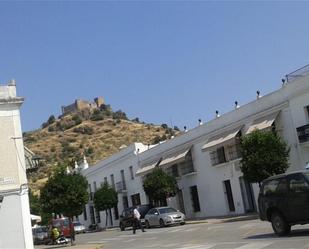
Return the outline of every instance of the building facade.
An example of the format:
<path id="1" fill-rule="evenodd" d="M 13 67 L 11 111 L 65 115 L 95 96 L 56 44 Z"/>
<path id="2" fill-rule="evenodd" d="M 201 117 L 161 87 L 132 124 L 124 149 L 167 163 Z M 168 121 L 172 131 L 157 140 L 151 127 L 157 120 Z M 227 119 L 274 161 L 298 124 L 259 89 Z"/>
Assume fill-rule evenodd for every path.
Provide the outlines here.
<path id="1" fill-rule="evenodd" d="M 130 152 L 128 157 L 123 157 L 121 152 L 113 156 L 113 164 L 109 164 L 108 173 L 120 176 L 118 170 L 123 167 L 129 175 L 129 166 L 132 165 L 134 176 L 125 175 L 127 180 L 134 177 L 134 181 L 126 181 L 126 196 L 138 195 L 142 204 L 148 203 L 148 199 L 143 190 L 143 178 L 156 167 L 160 167 L 168 173 L 176 178 L 179 190 L 176 196 L 167 199 L 167 204 L 184 212 L 188 218 L 197 218 L 219 216 L 233 214 L 244 214 L 250 212 L 257 211 L 257 198 L 259 189 L 257 185 L 248 183 L 242 176 L 240 165 L 241 158 L 240 149 L 240 138 L 249 134 L 256 129 L 263 130 L 268 129 L 275 130 L 286 142 L 290 149 L 289 166 L 288 171 L 303 170 L 309 161 L 309 71 L 308 67 L 288 75 L 286 80 L 278 90 L 264 96 L 258 94 L 255 100 L 240 107 L 236 104 L 235 109 L 220 116 L 218 115 L 212 120 L 193 129 L 179 136 L 152 147 L 141 146 L 140 150 L 135 153 Z M 107 159 L 96 165 L 94 170 L 91 166 L 85 175 L 90 183 L 94 181 L 99 182 L 107 175 L 107 170 L 103 167 L 112 159 Z M 124 209 L 123 201 L 119 195 L 118 213 Z M 99 173 L 95 176 L 89 172 L 102 168 L 102 178 Z M 128 198 L 128 206 L 136 204 Z M 117 226 L 117 221 L 112 224 Z"/>
<path id="2" fill-rule="evenodd" d="M 20 113 L 19 109 L 23 102 L 23 98 L 16 96 L 16 86 L 13 79 L 8 85 L 0 86 L 0 152 L 1 150 L 0 164 L 0 222 L 5 225 L 0 226 L 0 248 L 15 248 L 32 249 L 33 247 L 31 224 L 26 173 L 26 168 L 20 120 Z"/>

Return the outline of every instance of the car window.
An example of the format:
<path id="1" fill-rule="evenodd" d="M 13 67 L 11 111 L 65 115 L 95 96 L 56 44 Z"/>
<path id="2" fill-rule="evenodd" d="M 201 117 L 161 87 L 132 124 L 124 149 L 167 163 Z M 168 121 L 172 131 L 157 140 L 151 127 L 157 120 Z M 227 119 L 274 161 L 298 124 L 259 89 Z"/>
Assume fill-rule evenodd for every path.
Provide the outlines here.
<path id="1" fill-rule="evenodd" d="M 280 181 L 276 190 L 276 193 L 283 194 L 288 192 L 288 183 L 286 178 L 282 178 Z"/>
<path id="2" fill-rule="evenodd" d="M 275 193 L 279 183 L 279 179 L 273 179 L 275 180 L 271 180 L 265 183 L 263 190 L 263 195 L 268 195 L 273 194 Z"/>
<path id="3" fill-rule="evenodd" d="M 149 209 L 149 207 L 147 206 L 140 206 L 138 209 L 138 210 L 142 216 L 143 215 L 146 214 Z"/>
<path id="4" fill-rule="evenodd" d="M 292 175 L 289 180 L 289 186 L 291 191 L 294 192 L 303 192 L 307 190 L 309 190 L 309 188 L 308 184 L 305 180 L 305 178 L 300 174 L 296 174 L 298 175 Z"/>
<path id="5" fill-rule="evenodd" d="M 156 211 L 157 213 L 157 210 L 153 208 L 154 209 L 152 209 L 147 213 L 150 214 L 151 214 L 151 215 L 155 213 Z"/>
<path id="6" fill-rule="evenodd" d="M 74 226 L 81 226 L 81 223 L 79 222 L 74 222 L 74 224 L 73 222 Z"/>
<path id="7" fill-rule="evenodd" d="M 176 212 L 178 211 L 173 208 L 162 208 L 160 209 L 159 210 L 160 214 L 171 213 Z"/>

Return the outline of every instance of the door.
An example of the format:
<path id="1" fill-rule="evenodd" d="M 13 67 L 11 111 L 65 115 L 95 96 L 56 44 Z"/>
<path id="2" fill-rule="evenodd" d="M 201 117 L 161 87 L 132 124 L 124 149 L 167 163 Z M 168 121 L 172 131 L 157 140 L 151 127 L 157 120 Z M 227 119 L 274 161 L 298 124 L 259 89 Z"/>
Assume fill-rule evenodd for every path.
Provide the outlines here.
<path id="1" fill-rule="evenodd" d="M 290 175 L 288 178 L 289 186 L 289 202 L 288 200 L 289 205 L 288 210 L 289 208 L 289 215 L 291 220 L 294 221 L 300 221 L 309 220 L 309 185 L 302 174 L 301 173 L 297 173 L 297 174 Z"/>
<path id="2" fill-rule="evenodd" d="M 255 200 L 253 191 L 252 186 L 248 181 L 243 178 L 245 177 L 240 177 L 239 179 L 241 191 L 243 201 L 245 212 L 252 212 L 256 210 Z"/>
<path id="3" fill-rule="evenodd" d="M 185 214 L 185 209 L 184 205 L 183 194 L 182 190 L 179 190 L 177 194 L 179 209 L 181 212 Z"/>
<path id="4" fill-rule="evenodd" d="M 230 181 L 231 180 L 227 180 L 223 182 L 224 184 L 225 192 L 228 204 L 229 210 L 230 212 L 234 212 L 235 211 L 235 207 L 233 197 Z"/>

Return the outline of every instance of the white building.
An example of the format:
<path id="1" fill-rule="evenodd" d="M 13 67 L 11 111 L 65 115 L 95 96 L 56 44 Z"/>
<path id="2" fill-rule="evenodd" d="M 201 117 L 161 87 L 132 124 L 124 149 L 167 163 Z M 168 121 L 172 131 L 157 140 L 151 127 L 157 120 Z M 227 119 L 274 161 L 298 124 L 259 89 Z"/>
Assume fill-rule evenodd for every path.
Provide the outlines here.
<path id="1" fill-rule="evenodd" d="M 138 153 L 133 153 L 134 149 L 129 150 L 133 145 L 127 148 L 125 157 L 121 152 L 87 170 L 85 174 L 89 182 L 102 182 L 103 178 L 112 174 L 119 175 L 119 170 L 124 169 L 127 189 L 126 195 L 131 196 L 138 193 L 142 204 L 149 202 L 142 188 L 142 178 L 157 166 L 161 167 L 170 174 L 176 177 L 180 191 L 176 196 L 167 200 L 168 204 L 185 212 L 188 218 L 217 216 L 233 214 L 242 214 L 256 210 L 256 202 L 259 186 L 250 184 L 243 179 L 240 169 L 239 137 L 247 135 L 255 129 L 275 129 L 278 133 L 287 143 L 290 148 L 290 166 L 288 171 L 304 169 L 309 159 L 309 66 L 288 75 L 286 80 L 278 90 L 262 97 L 259 93 L 254 101 L 240 107 L 236 104 L 235 109 L 193 129 L 177 137 L 149 149 L 142 145 Z M 120 194 L 118 209 L 121 213 L 124 206 Z M 136 172 L 134 176 L 129 175 L 129 168 L 130 164 Z M 134 181 L 129 179 L 134 177 Z"/>
<path id="2" fill-rule="evenodd" d="M 6 86 L 0 86 L 0 149 L 1 153 L 0 162 L 0 221 L 0 248 L 7 249 L 7 248 L 22 249 L 33 249 L 30 212 L 29 207 L 28 192 L 26 174 L 26 169 L 23 142 L 20 121 L 20 107 L 23 102 L 23 98 L 16 96 L 16 90 L 15 81 L 13 80 Z"/>

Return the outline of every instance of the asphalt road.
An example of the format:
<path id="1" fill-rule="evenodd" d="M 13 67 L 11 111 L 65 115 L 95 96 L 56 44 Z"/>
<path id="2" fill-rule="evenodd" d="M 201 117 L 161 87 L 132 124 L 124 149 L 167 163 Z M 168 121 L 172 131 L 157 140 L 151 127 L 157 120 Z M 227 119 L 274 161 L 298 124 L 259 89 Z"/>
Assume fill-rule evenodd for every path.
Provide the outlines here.
<path id="1" fill-rule="evenodd" d="M 270 223 L 257 220 L 251 220 L 249 221 L 243 221 L 215 224 L 204 223 L 200 224 L 187 224 L 183 226 L 178 226 L 163 228 L 157 228 L 147 229 L 147 232 L 143 233 L 139 229 L 134 236 L 131 229 L 124 231 L 116 230 L 94 233 L 83 234 L 77 235 L 77 243 L 90 244 L 104 244 L 104 249 L 150 249 L 154 248 L 181 249 L 261 249 L 279 248 L 281 249 L 304 248 L 309 248 L 309 225 L 292 227 L 292 233 L 286 237 L 278 237 L 273 234 Z"/>

